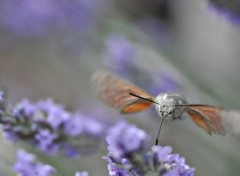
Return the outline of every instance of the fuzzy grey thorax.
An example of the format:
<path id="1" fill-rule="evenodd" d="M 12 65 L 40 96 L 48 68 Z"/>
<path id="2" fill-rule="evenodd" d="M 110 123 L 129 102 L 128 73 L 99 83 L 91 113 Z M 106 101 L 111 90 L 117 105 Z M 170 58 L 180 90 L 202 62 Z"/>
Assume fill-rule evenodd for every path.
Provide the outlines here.
<path id="1" fill-rule="evenodd" d="M 155 104 L 157 113 L 158 113 L 160 117 L 170 119 L 180 119 L 184 111 L 184 107 L 180 106 L 174 106 L 177 105 L 182 105 L 187 104 L 187 100 L 185 96 L 174 93 L 160 93 L 155 99 L 156 102 L 160 104 Z"/>

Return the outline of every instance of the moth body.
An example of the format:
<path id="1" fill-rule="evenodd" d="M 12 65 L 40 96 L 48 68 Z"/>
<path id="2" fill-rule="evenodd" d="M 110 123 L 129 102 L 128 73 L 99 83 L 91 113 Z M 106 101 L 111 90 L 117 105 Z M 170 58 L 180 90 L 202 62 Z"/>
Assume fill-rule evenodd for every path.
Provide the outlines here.
<path id="1" fill-rule="evenodd" d="M 186 105 L 188 102 L 186 97 L 182 95 L 174 93 L 160 93 L 155 99 L 155 101 L 159 104 L 155 104 L 156 110 L 158 114 L 161 118 L 171 119 L 173 120 L 177 119 L 181 119 L 182 117 L 183 112 L 185 111 L 184 106 L 175 106 L 178 105 Z"/>

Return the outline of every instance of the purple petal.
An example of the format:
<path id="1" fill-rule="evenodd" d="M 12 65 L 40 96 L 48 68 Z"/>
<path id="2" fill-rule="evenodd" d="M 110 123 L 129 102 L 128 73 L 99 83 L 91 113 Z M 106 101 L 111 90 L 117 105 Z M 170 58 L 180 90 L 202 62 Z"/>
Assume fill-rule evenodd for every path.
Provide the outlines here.
<path id="1" fill-rule="evenodd" d="M 54 140 L 58 138 L 57 134 L 54 134 L 52 133 L 48 130 L 41 130 L 43 131 L 39 131 L 37 135 L 35 137 L 36 141 L 37 140 L 39 148 L 44 152 L 46 152 L 48 154 L 56 154 L 58 151 L 58 147 L 55 143 Z"/>
<path id="2" fill-rule="evenodd" d="M 13 110 L 13 113 L 17 116 L 19 115 L 19 111 L 23 111 L 24 113 L 24 115 L 28 116 L 32 116 L 35 112 L 36 114 L 37 109 L 35 105 L 31 103 L 28 99 L 24 99 L 19 103 L 18 104 Z"/>
<path id="3" fill-rule="evenodd" d="M 157 151 L 158 150 L 157 156 L 159 161 L 160 160 L 161 162 L 165 162 L 168 161 L 169 155 L 172 151 L 172 147 L 168 146 L 163 147 L 159 146 L 158 147 Z"/>

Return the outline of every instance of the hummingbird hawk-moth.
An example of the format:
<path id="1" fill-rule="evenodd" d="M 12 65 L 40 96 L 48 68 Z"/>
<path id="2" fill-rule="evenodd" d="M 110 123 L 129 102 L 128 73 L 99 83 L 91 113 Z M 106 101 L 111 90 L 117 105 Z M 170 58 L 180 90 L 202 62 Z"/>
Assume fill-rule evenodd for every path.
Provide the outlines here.
<path id="1" fill-rule="evenodd" d="M 230 110 L 222 107 L 209 105 L 199 104 L 193 104 L 189 103 L 186 97 L 182 95 L 175 93 L 161 93 L 155 97 L 140 88 L 121 78 L 109 72 L 103 71 L 98 71 L 93 75 L 92 80 L 93 85 L 98 97 L 105 103 L 110 106 L 116 109 L 120 110 L 121 113 L 124 114 L 136 113 L 147 109 L 154 103 L 158 114 L 161 118 L 161 121 L 158 135 L 159 135 L 163 119 L 181 119 L 184 112 L 187 112 L 189 116 L 193 121 L 197 125 L 203 129 L 209 134 L 211 135 L 212 133 L 221 135 L 225 135 L 227 133 L 231 133 L 240 134 L 240 112 L 235 110 Z M 156 145 L 158 142 L 157 138 Z"/>

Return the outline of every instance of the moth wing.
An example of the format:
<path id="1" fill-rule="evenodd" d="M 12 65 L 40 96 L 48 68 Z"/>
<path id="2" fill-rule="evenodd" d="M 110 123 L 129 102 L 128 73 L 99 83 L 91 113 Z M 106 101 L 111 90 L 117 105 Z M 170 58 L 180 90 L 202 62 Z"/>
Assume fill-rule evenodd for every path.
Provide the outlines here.
<path id="1" fill-rule="evenodd" d="M 153 103 L 145 100 L 139 99 L 137 99 L 137 100 L 131 103 L 126 105 L 127 106 L 122 107 L 121 112 L 123 114 L 127 114 L 139 112 L 147 109 L 147 108 Z"/>
<path id="2" fill-rule="evenodd" d="M 94 88 L 97 95 L 103 102 L 112 107 L 118 109 L 120 109 L 122 113 L 131 113 L 140 111 L 144 110 L 149 107 L 152 103 L 145 100 L 140 100 L 140 99 L 129 94 L 130 93 L 132 93 L 140 96 L 147 99 L 153 99 L 153 97 L 138 87 L 119 77 L 111 73 L 104 71 L 97 71 L 93 76 L 91 80 L 92 83 Z"/>
<path id="3" fill-rule="evenodd" d="M 231 110 L 224 108 L 215 106 L 203 105 L 186 105 L 186 110 L 192 119 L 197 125 L 205 130 L 210 134 L 214 133 L 215 134 L 225 135 L 226 134 L 240 134 L 240 111 L 235 110 Z"/>

